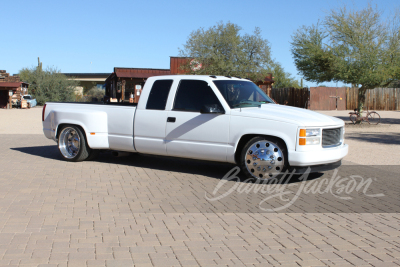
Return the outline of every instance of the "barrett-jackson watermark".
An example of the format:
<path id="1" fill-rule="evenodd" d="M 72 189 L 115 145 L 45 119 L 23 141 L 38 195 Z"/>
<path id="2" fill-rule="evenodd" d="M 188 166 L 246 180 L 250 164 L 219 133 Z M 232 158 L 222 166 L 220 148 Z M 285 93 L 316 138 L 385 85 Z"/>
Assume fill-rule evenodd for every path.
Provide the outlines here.
<path id="1" fill-rule="evenodd" d="M 342 200 L 349 200 L 354 199 L 349 195 L 354 192 L 358 193 L 362 192 L 365 196 L 373 198 L 386 196 L 382 193 L 376 194 L 368 194 L 367 192 L 370 186 L 373 182 L 372 178 L 365 179 L 359 175 L 352 175 L 348 177 L 342 177 L 338 175 L 338 169 L 335 170 L 331 178 L 327 178 L 317 179 L 306 182 L 309 176 L 311 169 L 309 168 L 297 179 L 301 181 L 299 188 L 295 191 L 288 190 L 288 187 L 295 184 L 288 184 L 295 172 L 295 170 L 290 174 L 287 170 L 280 178 L 262 179 L 255 180 L 251 178 L 243 181 L 237 176 L 240 171 L 240 167 L 234 167 L 220 180 L 210 196 L 205 192 L 205 198 L 209 201 L 218 201 L 230 195 L 235 192 L 241 194 L 247 194 L 252 193 L 266 195 L 259 203 L 259 208 L 264 211 L 271 212 L 275 212 L 283 210 L 291 206 L 299 197 L 302 193 L 307 194 L 330 194 L 335 197 Z M 268 208 L 262 206 L 275 198 L 279 198 L 284 204 L 278 207 Z M 232 186 L 223 192 L 219 192 L 223 186 L 233 181 Z"/>

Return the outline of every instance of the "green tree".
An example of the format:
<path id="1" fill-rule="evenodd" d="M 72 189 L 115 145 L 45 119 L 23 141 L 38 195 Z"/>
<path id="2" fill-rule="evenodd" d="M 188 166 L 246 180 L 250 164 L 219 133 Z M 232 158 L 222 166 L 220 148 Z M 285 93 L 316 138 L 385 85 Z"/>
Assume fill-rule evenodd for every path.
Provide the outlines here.
<path id="1" fill-rule="evenodd" d="M 91 102 L 92 100 L 92 98 L 97 98 L 99 102 L 102 98 L 103 98 L 105 94 L 105 90 L 97 88 L 97 86 L 94 86 L 86 92 L 86 96 L 85 96 L 79 101 L 84 102 Z"/>
<path id="2" fill-rule="evenodd" d="M 319 83 L 326 82 L 340 82 L 357 85 L 359 89 L 358 98 L 359 102 L 358 111 L 362 111 L 365 100 L 365 94 L 366 90 L 378 87 L 386 87 L 400 79 L 400 35 L 399 18 L 395 16 L 387 21 L 383 19 L 380 11 L 370 6 L 358 11 L 350 10 L 345 7 L 330 10 L 323 20 L 317 24 L 308 27 L 303 25 L 292 37 L 291 48 L 297 69 L 306 80 Z"/>
<path id="3" fill-rule="evenodd" d="M 189 74 L 214 75 L 247 77 L 254 81 L 259 81 L 266 77 L 268 73 L 274 73 L 276 84 L 283 84 L 287 85 L 289 80 L 293 80 L 287 72 L 284 72 L 280 64 L 271 59 L 271 51 L 269 43 L 266 39 L 262 38 L 260 29 L 256 27 L 252 34 L 240 34 L 241 28 L 237 25 L 229 22 L 225 24 L 221 22 L 216 25 L 207 29 L 201 28 L 192 32 L 189 36 L 187 41 L 179 51 L 180 56 L 187 57 L 190 59 L 181 68 Z M 201 63 L 201 68 L 196 70 L 197 63 Z M 277 71 L 275 75 L 275 67 Z"/>
<path id="4" fill-rule="evenodd" d="M 29 84 L 29 90 L 31 94 L 36 98 L 38 105 L 43 105 L 49 101 L 56 101 L 54 102 L 63 101 L 61 102 L 75 101 L 74 88 L 78 86 L 78 82 L 73 80 L 69 80 L 65 75 L 61 74 L 59 70 L 55 68 L 47 68 L 46 70 L 42 70 L 40 63 L 38 67 L 27 68 L 23 68 L 19 73 L 21 79 Z"/>
<path id="5" fill-rule="evenodd" d="M 273 87 L 276 88 L 287 88 L 291 87 L 298 88 L 302 88 L 298 80 L 295 79 L 290 73 L 286 72 L 285 71 L 282 66 L 278 63 L 274 63 L 272 67 L 272 72 L 274 76 L 274 82 L 275 80 Z"/>

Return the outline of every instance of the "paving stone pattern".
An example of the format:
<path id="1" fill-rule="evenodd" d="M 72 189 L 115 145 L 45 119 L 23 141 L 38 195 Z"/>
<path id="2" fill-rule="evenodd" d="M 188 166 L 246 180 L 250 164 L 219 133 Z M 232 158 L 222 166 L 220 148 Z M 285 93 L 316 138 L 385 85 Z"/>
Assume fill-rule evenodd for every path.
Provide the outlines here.
<path id="1" fill-rule="evenodd" d="M 366 166 L 352 165 L 340 167 L 338 174 L 343 177 L 354 175 L 373 179 L 367 194 L 383 193 L 384 197 L 370 198 L 361 191 L 338 195 L 353 197 L 346 201 L 329 194 L 302 193 L 296 201 L 286 210 L 267 212 L 259 209 L 259 202 L 272 194 L 240 194 L 236 191 L 220 201 L 210 202 L 204 196 L 210 196 L 225 174 L 235 166 L 227 164 L 139 155 L 122 158 L 112 158 L 109 153 L 102 154 L 99 159 L 91 162 L 70 163 L 61 160 L 54 142 L 41 135 L 0 134 L 0 266 L 208 266 L 218 265 L 241 266 L 400 266 L 400 231 L 398 166 Z M 305 182 L 293 180 L 284 188 L 291 199 L 301 186 L 332 178 L 331 172 L 312 176 Z M 276 198 L 266 202 L 266 207 L 278 208 L 288 202 Z M 230 181 L 224 184 L 221 189 L 228 189 L 236 185 L 255 185 L 252 183 Z"/>

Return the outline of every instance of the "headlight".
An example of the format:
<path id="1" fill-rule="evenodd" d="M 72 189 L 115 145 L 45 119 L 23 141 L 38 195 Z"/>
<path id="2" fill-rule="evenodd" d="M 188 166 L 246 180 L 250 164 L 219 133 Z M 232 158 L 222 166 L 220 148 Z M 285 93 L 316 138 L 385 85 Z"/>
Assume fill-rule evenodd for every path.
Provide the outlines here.
<path id="1" fill-rule="evenodd" d="M 311 129 L 301 129 L 300 132 L 300 136 L 303 137 L 320 136 L 320 129 L 318 128 L 315 128 Z"/>
<path id="2" fill-rule="evenodd" d="M 299 145 L 319 145 L 321 141 L 320 139 L 321 133 L 321 129 L 319 128 L 312 128 L 308 129 L 300 129 L 299 134 Z"/>
<path id="3" fill-rule="evenodd" d="M 306 145 L 316 145 L 320 144 L 320 138 L 318 137 L 314 137 L 312 138 L 306 138 Z"/>

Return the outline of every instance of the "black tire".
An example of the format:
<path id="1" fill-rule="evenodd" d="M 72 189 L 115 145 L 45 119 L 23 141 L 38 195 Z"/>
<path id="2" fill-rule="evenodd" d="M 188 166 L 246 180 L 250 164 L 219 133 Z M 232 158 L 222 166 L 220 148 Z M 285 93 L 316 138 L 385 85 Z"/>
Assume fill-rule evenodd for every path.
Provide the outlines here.
<path id="1" fill-rule="evenodd" d="M 288 162 L 288 155 L 286 146 L 284 142 L 277 138 L 268 136 L 259 136 L 253 138 L 246 143 L 241 152 L 239 166 L 241 168 L 242 172 L 247 178 L 268 179 L 275 177 L 286 171 L 289 165 Z M 254 152 L 249 148 L 255 148 Z M 260 159 L 264 157 L 264 161 Z"/>
<path id="2" fill-rule="evenodd" d="M 96 159 L 99 155 L 100 154 L 100 150 L 98 149 L 91 149 L 91 151 L 87 159 L 85 160 L 90 161 Z"/>
<path id="3" fill-rule="evenodd" d="M 88 158 L 92 151 L 88 145 L 86 140 L 86 136 L 79 126 L 72 125 L 65 125 L 60 131 L 58 139 L 58 148 L 61 155 L 66 161 L 77 162 L 86 160 Z"/>
<path id="4" fill-rule="evenodd" d="M 354 125 L 357 121 L 357 115 L 355 114 L 350 114 L 350 120 Z"/>
<path id="5" fill-rule="evenodd" d="M 379 114 L 378 113 L 373 111 L 368 114 L 368 120 L 369 124 L 376 125 L 380 123 L 380 119 L 381 119 Z"/>

